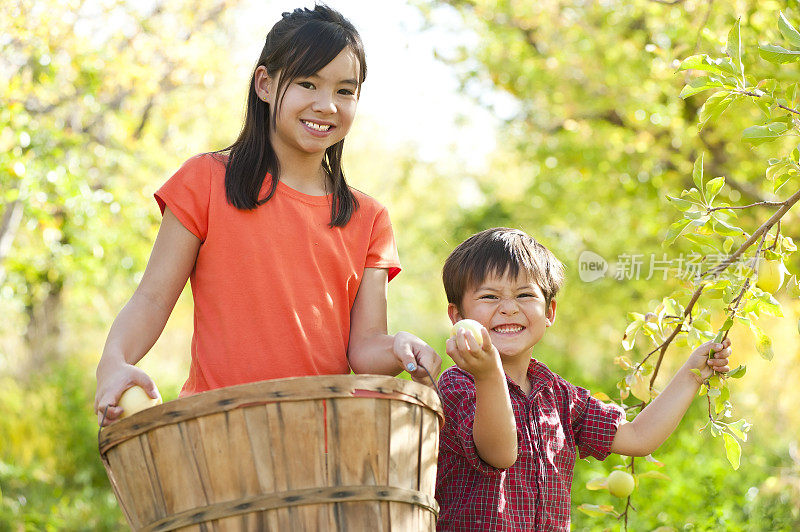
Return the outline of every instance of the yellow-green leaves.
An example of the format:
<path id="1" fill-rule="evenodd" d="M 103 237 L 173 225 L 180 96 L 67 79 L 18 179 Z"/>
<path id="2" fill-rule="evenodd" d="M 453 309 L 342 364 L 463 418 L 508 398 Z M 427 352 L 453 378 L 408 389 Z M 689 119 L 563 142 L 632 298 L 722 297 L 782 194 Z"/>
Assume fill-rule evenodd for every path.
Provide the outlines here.
<path id="1" fill-rule="evenodd" d="M 740 463 L 741 451 L 741 447 L 738 441 L 734 437 L 727 433 L 723 433 L 724 443 L 727 458 L 734 470 L 738 470 Z"/>
<path id="2" fill-rule="evenodd" d="M 759 54 L 763 59 L 776 64 L 781 64 L 793 62 L 800 60 L 800 51 L 795 49 L 788 49 L 781 46 L 770 44 L 759 44 Z M 793 26 L 781 11 L 778 21 L 778 28 L 783 37 L 793 48 L 800 48 L 800 32 Z"/>
<path id="3" fill-rule="evenodd" d="M 767 44 L 759 44 L 759 55 L 767 61 L 774 63 L 781 64 L 793 62 L 800 60 L 800 51 L 794 50 L 789 50 L 777 45 Z"/>
<path id="4" fill-rule="evenodd" d="M 781 11 L 779 15 L 778 25 L 779 31 L 788 42 L 793 46 L 800 48 L 800 32 L 795 28 L 791 24 Z"/>
<path id="5" fill-rule="evenodd" d="M 749 327 L 756 338 L 756 348 L 761 357 L 767 360 L 773 360 L 774 355 L 771 338 L 767 335 L 757 326 L 751 322 Z"/>
<path id="6" fill-rule="evenodd" d="M 788 126 L 782 122 L 774 122 L 764 125 L 758 125 L 749 127 L 744 130 L 742 134 L 742 139 L 754 145 L 758 145 L 776 140 L 783 136 L 788 131 Z"/>
<path id="7" fill-rule="evenodd" d="M 738 19 L 729 32 L 726 50 L 727 55 L 730 57 L 734 64 L 738 69 L 740 75 L 744 78 L 744 67 L 741 59 L 742 53 L 742 47 L 740 35 L 740 19 Z"/>
<path id="8" fill-rule="evenodd" d="M 612 505 L 602 505 L 586 504 L 582 504 L 577 507 L 579 511 L 580 511 L 590 516 L 597 517 L 608 515 L 612 515 L 616 517 L 620 515 L 616 511 Z"/>

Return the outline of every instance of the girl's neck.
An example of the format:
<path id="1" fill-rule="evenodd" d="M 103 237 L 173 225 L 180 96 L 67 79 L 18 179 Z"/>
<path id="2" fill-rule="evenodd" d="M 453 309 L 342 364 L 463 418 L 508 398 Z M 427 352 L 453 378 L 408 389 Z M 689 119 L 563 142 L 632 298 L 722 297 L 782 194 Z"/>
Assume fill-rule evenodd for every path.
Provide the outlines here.
<path id="1" fill-rule="evenodd" d="M 330 192 L 328 184 L 328 176 L 322 166 L 322 156 L 317 154 L 303 157 L 304 156 L 287 157 L 283 154 L 279 154 L 280 180 L 293 189 L 308 195 L 317 196 L 322 196 Z"/>

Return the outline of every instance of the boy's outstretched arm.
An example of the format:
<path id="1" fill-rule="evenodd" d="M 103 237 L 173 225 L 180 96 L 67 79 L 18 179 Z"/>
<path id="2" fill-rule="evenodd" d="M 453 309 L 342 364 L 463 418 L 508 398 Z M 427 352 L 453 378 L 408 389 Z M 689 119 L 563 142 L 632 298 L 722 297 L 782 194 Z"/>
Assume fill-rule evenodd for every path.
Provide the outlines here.
<path id="1" fill-rule="evenodd" d="M 611 452 L 631 456 L 644 456 L 653 452 L 664 442 L 677 426 L 697 393 L 702 381 L 715 372 L 729 372 L 728 359 L 731 353 L 730 340 L 726 339 L 722 344 L 707 342 L 695 350 L 661 393 L 632 421 L 619 426 L 611 447 Z M 708 354 L 712 349 L 716 352 L 714 358 L 709 359 Z M 702 377 L 697 376 L 691 369 L 699 369 Z"/>
<path id="2" fill-rule="evenodd" d="M 477 452 L 482 460 L 495 468 L 504 469 L 514 464 L 517 458 L 517 437 L 516 424 L 505 375 L 497 349 L 492 345 L 488 332 L 482 327 L 483 346 L 479 346 L 473 335 L 459 328 L 455 337 L 447 340 L 446 350 L 458 367 L 470 373 L 474 377 L 476 392 L 476 408 L 472 432 Z"/>

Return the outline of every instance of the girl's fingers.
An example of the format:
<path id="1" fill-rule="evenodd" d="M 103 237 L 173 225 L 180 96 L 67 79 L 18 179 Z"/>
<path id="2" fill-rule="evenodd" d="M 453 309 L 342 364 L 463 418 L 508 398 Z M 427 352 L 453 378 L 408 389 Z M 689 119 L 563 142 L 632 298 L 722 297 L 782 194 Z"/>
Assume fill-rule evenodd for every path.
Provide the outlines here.
<path id="1" fill-rule="evenodd" d="M 98 418 L 98 424 L 101 426 L 107 426 L 114 421 L 115 421 L 122 415 L 123 411 L 121 407 L 109 405 L 107 409 L 104 407 L 97 412 Z"/>

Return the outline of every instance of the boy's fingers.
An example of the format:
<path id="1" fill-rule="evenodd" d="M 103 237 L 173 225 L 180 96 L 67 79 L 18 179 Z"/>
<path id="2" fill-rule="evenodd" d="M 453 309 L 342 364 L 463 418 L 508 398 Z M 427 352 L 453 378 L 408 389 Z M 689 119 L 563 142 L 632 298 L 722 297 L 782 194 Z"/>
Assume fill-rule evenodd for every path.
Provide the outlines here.
<path id="1" fill-rule="evenodd" d="M 481 333 L 483 342 L 482 349 L 487 352 L 491 351 L 493 346 L 488 331 L 485 327 L 481 327 Z"/>

